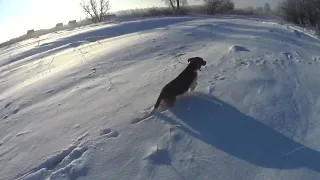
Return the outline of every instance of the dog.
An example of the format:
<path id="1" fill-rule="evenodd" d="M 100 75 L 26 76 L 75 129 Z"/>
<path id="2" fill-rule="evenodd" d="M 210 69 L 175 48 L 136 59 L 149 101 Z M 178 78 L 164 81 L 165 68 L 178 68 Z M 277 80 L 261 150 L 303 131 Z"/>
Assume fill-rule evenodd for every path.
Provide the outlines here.
<path id="1" fill-rule="evenodd" d="M 162 105 L 164 110 L 170 109 L 175 104 L 176 98 L 176 97 L 185 93 L 189 91 L 193 91 L 196 88 L 197 84 L 197 80 L 198 72 L 196 71 L 201 71 L 201 67 L 206 65 L 206 61 L 202 60 L 204 59 L 200 57 L 195 57 L 188 59 L 188 66 L 174 79 L 173 80 L 163 87 L 151 113 L 149 114 L 152 114 L 158 109 L 160 105 Z"/>

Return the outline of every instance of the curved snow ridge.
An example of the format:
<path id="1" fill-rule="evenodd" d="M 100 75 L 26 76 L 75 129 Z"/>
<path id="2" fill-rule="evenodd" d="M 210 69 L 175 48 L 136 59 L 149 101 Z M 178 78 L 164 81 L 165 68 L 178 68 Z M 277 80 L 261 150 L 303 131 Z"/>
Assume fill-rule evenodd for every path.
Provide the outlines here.
<path id="1" fill-rule="evenodd" d="M 295 32 L 296 36 L 300 36 L 303 35 L 308 36 L 315 39 L 319 40 L 319 38 L 316 34 L 315 36 L 315 32 L 312 32 L 308 30 L 297 27 L 295 27 L 292 25 L 287 25 L 287 27 L 286 25 L 287 29 L 291 29 L 293 32 L 294 34 Z"/>
<path id="2" fill-rule="evenodd" d="M 245 51 L 243 52 L 247 52 L 251 51 L 246 48 L 242 46 L 237 45 L 233 45 L 235 46 L 230 47 L 229 51 L 235 53 L 233 52 Z"/>
<path id="3" fill-rule="evenodd" d="M 29 133 L 31 131 L 23 131 L 17 134 L 16 133 L 16 137 L 18 137 Z"/>
<path id="4" fill-rule="evenodd" d="M 71 179 L 75 179 L 80 176 L 84 176 L 87 172 L 86 161 L 88 158 L 88 146 L 78 147 L 73 145 L 68 148 L 63 150 L 55 155 L 47 159 L 42 163 L 17 179 L 22 180 L 27 180 L 44 179 L 51 180 L 56 179 L 60 179 L 64 177 L 67 177 Z"/>

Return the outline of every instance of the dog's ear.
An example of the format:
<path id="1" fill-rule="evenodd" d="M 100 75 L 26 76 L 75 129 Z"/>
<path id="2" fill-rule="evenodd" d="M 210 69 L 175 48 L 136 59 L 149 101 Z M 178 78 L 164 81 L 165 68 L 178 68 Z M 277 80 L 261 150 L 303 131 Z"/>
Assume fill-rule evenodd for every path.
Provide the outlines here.
<path id="1" fill-rule="evenodd" d="M 189 58 L 188 61 L 189 62 L 195 59 L 193 58 Z"/>

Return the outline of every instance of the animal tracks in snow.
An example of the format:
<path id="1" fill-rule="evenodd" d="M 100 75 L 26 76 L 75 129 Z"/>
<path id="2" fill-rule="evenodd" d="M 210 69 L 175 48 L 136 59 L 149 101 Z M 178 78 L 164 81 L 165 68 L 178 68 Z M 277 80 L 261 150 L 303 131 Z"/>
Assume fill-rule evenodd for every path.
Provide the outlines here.
<path id="1" fill-rule="evenodd" d="M 228 62 L 232 64 L 234 64 L 234 68 L 250 67 L 252 65 L 264 66 L 265 65 L 275 64 L 282 63 L 280 64 L 289 63 L 297 63 L 301 64 L 310 65 L 320 62 L 320 56 L 315 56 L 311 58 L 313 59 L 303 59 L 299 52 L 293 51 L 289 51 L 285 52 L 280 52 L 280 58 L 276 58 L 276 59 L 273 58 L 275 54 L 268 52 L 265 53 L 265 56 L 259 57 L 253 58 L 255 57 L 245 58 L 237 58 L 234 60 L 229 60 Z M 216 77 L 213 79 L 217 80 L 221 80 Z"/>
<path id="2" fill-rule="evenodd" d="M 320 61 L 320 56 L 316 57 L 313 57 L 313 61 Z"/>
<path id="3" fill-rule="evenodd" d="M 21 180 L 44 179 L 53 180 L 57 179 L 61 179 L 65 177 L 69 177 L 69 179 L 75 179 L 86 174 L 87 170 L 86 161 L 88 158 L 88 146 L 78 147 L 73 145 L 66 149 L 65 149 L 58 153 L 52 156 L 47 159 L 42 163 L 25 174 L 17 178 Z"/>

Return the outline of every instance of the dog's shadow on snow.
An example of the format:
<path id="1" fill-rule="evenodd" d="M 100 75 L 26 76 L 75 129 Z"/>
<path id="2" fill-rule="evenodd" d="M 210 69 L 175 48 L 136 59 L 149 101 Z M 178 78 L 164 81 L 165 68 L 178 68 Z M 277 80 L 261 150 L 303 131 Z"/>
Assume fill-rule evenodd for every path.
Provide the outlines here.
<path id="1" fill-rule="evenodd" d="M 320 172 L 320 153 L 290 139 L 262 123 L 242 113 L 232 106 L 222 101 L 207 95 L 195 93 L 180 97 L 175 106 L 171 111 L 182 122 L 172 120 L 171 118 L 161 115 L 161 119 L 173 124 L 181 124 L 181 129 L 190 135 L 231 155 L 238 158 L 261 167 L 269 168 L 284 169 L 307 168 L 315 171 Z"/>

